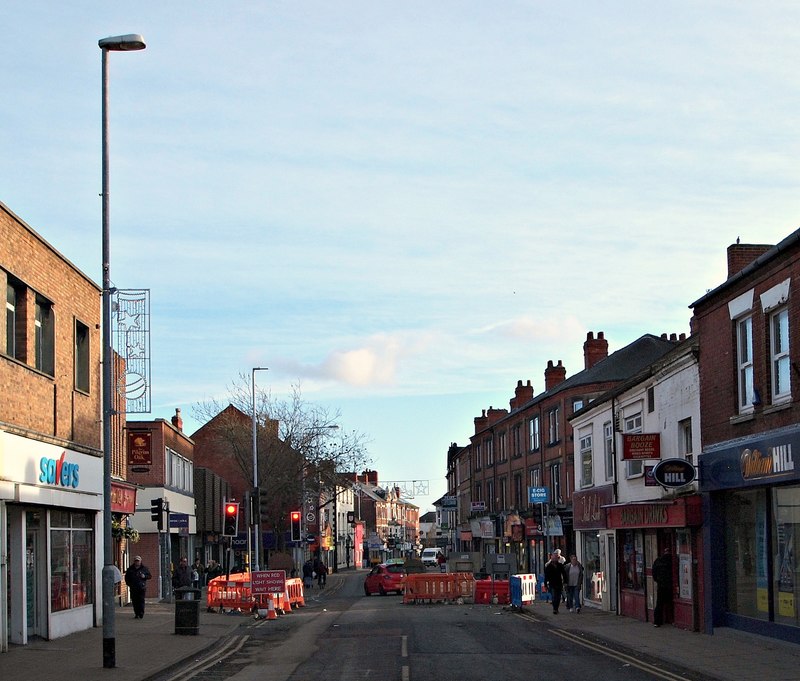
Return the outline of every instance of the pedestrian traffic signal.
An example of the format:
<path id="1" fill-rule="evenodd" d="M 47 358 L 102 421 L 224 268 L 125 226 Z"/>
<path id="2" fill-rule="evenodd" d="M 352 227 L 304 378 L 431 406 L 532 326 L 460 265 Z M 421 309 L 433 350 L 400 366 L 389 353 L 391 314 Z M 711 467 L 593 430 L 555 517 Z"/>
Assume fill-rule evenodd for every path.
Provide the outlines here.
<path id="1" fill-rule="evenodd" d="M 297 542 L 301 540 L 302 537 L 301 532 L 301 511 L 290 511 L 291 541 Z"/>
<path id="2" fill-rule="evenodd" d="M 239 502 L 225 502 L 223 509 L 223 530 L 222 534 L 225 536 L 238 536 L 239 509 Z"/>
<path id="3" fill-rule="evenodd" d="M 164 498 L 159 498 L 157 499 L 151 499 L 151 520 L 157 523 L 158 532 L 163 530 L 163 520 Z"/>

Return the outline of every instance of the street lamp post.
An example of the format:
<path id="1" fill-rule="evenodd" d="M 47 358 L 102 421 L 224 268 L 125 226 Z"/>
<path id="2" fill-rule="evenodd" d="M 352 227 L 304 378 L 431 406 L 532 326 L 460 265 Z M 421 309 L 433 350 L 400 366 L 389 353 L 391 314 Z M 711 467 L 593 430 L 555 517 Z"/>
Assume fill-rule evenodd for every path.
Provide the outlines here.
<path id="1" fill-rule="evenodd" d="M 269 369 L 265 367 L 254 367 L 252 370 L 252 439 L 253 461 L 253 475 L 254 495 L 259 488 L 258 465 L 257 430 L 256 398 L 255 383 L 255 375 L 257 371 L 265 371 Z M 259 561 L 261 540 L 260 531 L 260 497 L 251 503 L 251 507 L 253 510 L 253 530 L 254 534 L 253 557 L 251 565 L 251 571 L 259 571 Z"/>
<path id="2" fill-rule="evenodd" d="M 102 391 L 104 470 L 103 484 L 104 500 L 103 516 L 104 565 L 102 573 L 103 631 L 103 665 L 106 669 L 115 667 L 114 551 L 112 533 L 111 494 L 111 473 L 112 447 L 111 418 L 114 413 L 112 397 L 113 387 L 113 376 L 112 369 L 113 357 L 111 323 L 110 235 L 109 222 L 109 159 L 108 134 L 108 52 L 144 50 L 146 46 L 142 36 L 137 34 L 106 37 L 98 41 L 102 56 L 102 330 L 103 336 L 102 359 Z"/>

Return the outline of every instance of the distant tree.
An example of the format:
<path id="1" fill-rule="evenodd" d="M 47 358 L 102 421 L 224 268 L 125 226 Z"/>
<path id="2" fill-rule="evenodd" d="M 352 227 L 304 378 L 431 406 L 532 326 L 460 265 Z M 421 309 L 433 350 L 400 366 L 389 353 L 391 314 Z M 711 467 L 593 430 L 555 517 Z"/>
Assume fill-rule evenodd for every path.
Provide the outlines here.
<path id="1" fill-rule="evenodd" d="M 357 431 L 346 431 L 339 426 L 340 413 L 309 402 L 304 399 L 299 385 L 293 385 L 286 399 L 275 398 L 269 390 L 256 388 L 255 407 L 257 430 L 258 484 L 269 500 L 267 515 L 261 518 L 262 530 L 273 529 L 282 549 L 282 538 L 289 525 L 288 516 L 290 511 L 301 507 L 303 499 L 319 500 L 323 496 L 330 498 L 330 491 L 342 486 L 350 486 L 347 474 L 361 470 L 371 463 L 367 450 L 367 436 Z M 252 417 L 253 401 L 251 377 L 242 373 L 230 387 L 226 401 L 212 399 L 193 407 L 193 416 L 199 421 L 212 422 L 217 447 L 227 455 L 245 480 L 253 481 Z"/>

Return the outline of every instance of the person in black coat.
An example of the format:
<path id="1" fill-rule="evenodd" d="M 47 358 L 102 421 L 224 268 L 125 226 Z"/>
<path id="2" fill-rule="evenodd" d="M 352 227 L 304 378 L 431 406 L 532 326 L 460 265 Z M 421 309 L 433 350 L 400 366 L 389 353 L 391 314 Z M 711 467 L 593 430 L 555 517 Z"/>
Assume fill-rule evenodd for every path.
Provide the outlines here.
<path id="1" fill-rule="evenodd" d="M 151 579 L 151 574 L 148 568 L 142 564 L 140 556 L 135 556 L 133 564 L 129 566 L 125 573 L 125 583 L 130 589 L 132 605 L 134 610 L 135 618 L 139 619 L 143 618 L 145 609 L 145 598 L 147 581 Z"/>
<path id="2" fill-rule="evenodd" d="M 662 555 L 655 560 L 652 567 L 652 575 L 653 579 L 656 584 L 656 602 L 653 617 L 653 622 L 655 627 L 661 626 L 665 620 L 665 612 L 669 607 L 672 602 L 673 596 L 673 566 L 671 550 L 668 546 Z"/>
<path id="3" fill-rule="evenodd" d="M 544 580 L 552 599 L 553 614 L 558 614 L 563 592 L 564 585 L 565 581 L 564 566 L 561 560 L 560 553 L 553 552 L 549 561 L 545 564 L 544 571 Z"/>

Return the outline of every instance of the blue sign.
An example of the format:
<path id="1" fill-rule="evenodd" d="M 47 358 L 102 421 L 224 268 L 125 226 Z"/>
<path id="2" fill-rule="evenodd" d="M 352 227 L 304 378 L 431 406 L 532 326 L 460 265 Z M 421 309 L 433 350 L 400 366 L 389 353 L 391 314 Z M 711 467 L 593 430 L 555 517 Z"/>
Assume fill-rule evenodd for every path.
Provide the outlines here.
<path id="1" fill-rule="evenodd" d="M 189 528 L 189 518 L 188 514 L 184 513 L 170 512 L 169 517 L 169 524 L 170 528 Z"/>
<path id="2" fill-rule="evenodd" d="M 544 487 L 528 487 L 529 503 L 548 503 L 548 488 Z"/>

